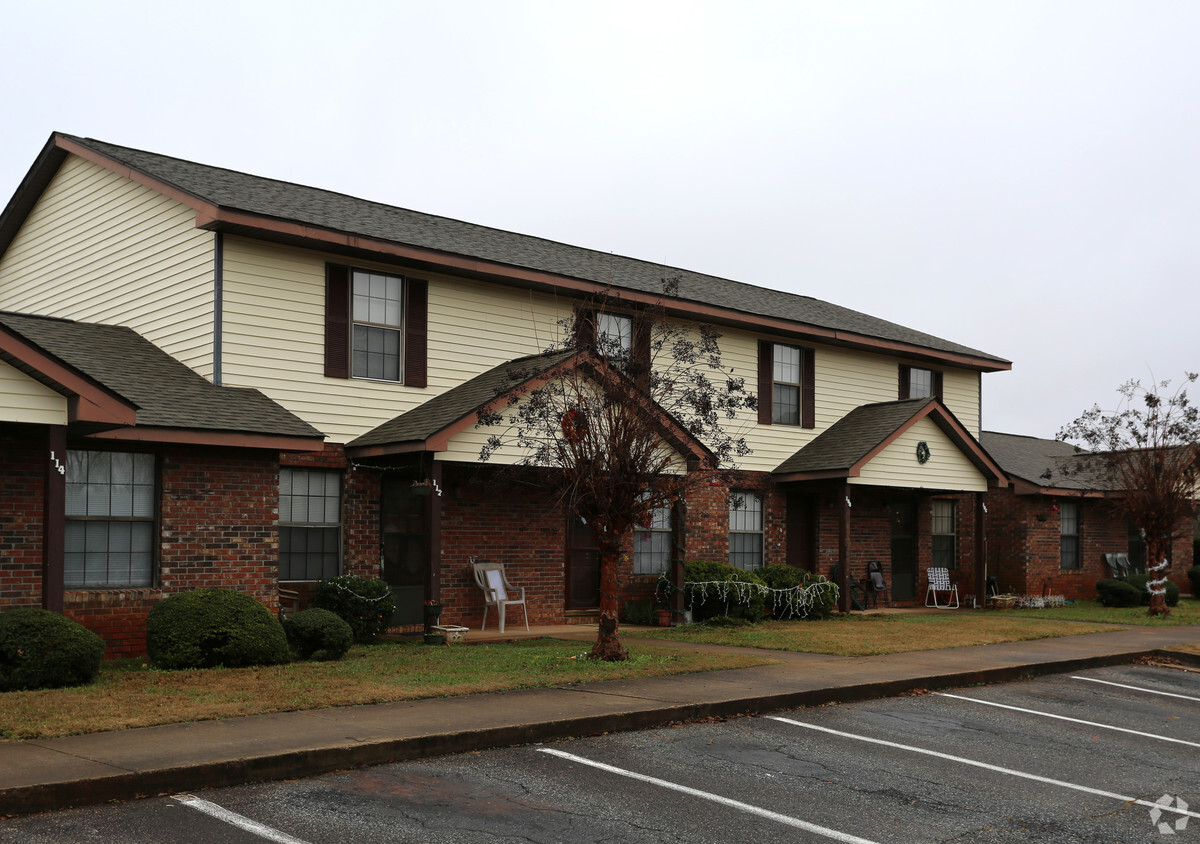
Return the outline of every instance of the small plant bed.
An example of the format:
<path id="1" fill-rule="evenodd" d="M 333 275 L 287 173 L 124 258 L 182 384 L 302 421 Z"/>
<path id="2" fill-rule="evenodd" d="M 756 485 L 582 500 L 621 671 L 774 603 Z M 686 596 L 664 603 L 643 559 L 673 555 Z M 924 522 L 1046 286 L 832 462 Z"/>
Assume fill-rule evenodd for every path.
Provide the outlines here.
<path id="1" fill-rule="evenodd" d="M 1039 639 L 1106 631 L 1114 628 L 1100 625 L 1084 625 L 1068 622 L 1045 622 L 1019 617 L 1016 613 L 986 614 L 957 612 L 942 614 L 912 614 L 851 615 L 810 622 L 766 621 L 756 624 L 702 623 L 664 630 L 627 632 L 626 637 L 649 637 L 729 646 L 850 656 L 864 656 Z"/>
<path id="2" fill-rule="evenodd" d="M 1127 625 L 1171 626 L 1200 624 L 1200 600 L 1188 597 L 1181 597 L 1177 606 L 1171 607 L 1168 617 L 1148 616 L 1146 606 L 1118 607 L 1105 607 L 1097 600 L 1084 600 L 1070 606 L 1031 610 L 1016 610 L 1006 614 L 1015 617 Z"/>
<path id="3" fill-rule="evenodd" d="M 583 658 L 580 643 L 548 639 L 433 649 L 417 642 L 355 646 L 338 662 L 301 662 L 253 668 L 159 671 L 139 659 L 105 663 L 95 684 L 74 688 L 0 693 L 0 738 L 31 739 L 266 713 L 447 696 L 605 680 L 668 675 L 770 664 L 774 659 L 736 654 L 698 653 L 651 646 L 631 649 L 630 661 L 613 663 Z"/>

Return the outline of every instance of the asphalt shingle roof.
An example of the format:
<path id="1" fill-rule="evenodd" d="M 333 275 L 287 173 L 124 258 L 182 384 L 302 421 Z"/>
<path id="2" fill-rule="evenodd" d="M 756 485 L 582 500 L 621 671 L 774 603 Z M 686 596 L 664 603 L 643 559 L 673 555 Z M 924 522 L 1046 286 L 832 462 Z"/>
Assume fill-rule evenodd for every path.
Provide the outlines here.
<path id="1" fill-rule="evenodd" d="M 773 470 L 777 474 L 838 471 L 849 470 L 935 399 L 919 398 L 860 406 L 850 412 Z"/>
<path id="2" fill-rule="evenodd" d="M 137 406 L 137 425 L 142 426 L 210 430 L 275 435 L 324 438 L 320 432 L 255 389 L 216 386 L 129 328 L 46 317 L 0 312 L 0 324 Z"/>
<path id="3" fill-rule="evenodd" d="M 508 388 L 516 386 L 516 382 L 527 380 L 565 361 L 575 354 L 574 349 L 530 356 L 503 363 L 376 427 L 347 444 L 348 448 L 424 441 L 460 419 L 475 413 Z"/>
<path id="4" fill-rule="evenodd" d="M 890 322 L 813 298 L 658 264 L 383 204 L 325 190 L 275 180 L 88 139 L 63 136 L 220 208 L 358 235 L 657 295 L 661 295 L 663 278 L 679 278 L 679 289 L 675 299 L 716 306 L 749 315 L 777 318 L 820 329 L 841 331 L 944 353 L 969 356 L 1006 367 L 1008 360 Z"/>
<path id="5" fill-rule="evenodd" d="M 1076 448 L 1069 443 L 1027 436 L 984 431 L 979 439 L 984 448 L 1007 474 L 1040 486 L 1067 489 L 1096 489 L 1100 480 L 1094 467 L 1089 467 Z"/>

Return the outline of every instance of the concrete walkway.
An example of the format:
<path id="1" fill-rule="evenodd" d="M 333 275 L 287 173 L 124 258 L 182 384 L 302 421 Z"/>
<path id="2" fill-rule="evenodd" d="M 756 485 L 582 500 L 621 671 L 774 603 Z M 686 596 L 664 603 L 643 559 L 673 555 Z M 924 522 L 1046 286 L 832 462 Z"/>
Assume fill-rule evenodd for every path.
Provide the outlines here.
<path id="1" fill-rule="evenodd" d="M 1138 628 L 1052 639 L 858 658 L 769 652 L 780 664 L 666 677 L 611 681 L 539 689 L 254 716 L 23 742 L 0 742 L 0 815 L 31 813 L 77 805 L 273 779 L 293 778 L 360 766 L 606 732 L 653 727 L 688 719 L 731 716 L 886 696 L 916 689 L 940 689 L 1120 663 L 1174 646 L 1200 643 L 1200 626 L 1165 628 Z M 526 631 L 509 628 L 504 638 L 548 635 L 591 642 L 596 634 L 592 625 Z"/>

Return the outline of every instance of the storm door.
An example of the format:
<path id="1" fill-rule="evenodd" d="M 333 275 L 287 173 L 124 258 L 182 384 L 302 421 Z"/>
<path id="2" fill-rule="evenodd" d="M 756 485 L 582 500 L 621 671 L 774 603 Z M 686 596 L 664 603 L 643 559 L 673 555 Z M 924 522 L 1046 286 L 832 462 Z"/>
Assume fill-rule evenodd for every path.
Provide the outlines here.
<path id="1" fill-rule="evenodd" d="M 787 496 L 786 531 L 786 564 L 809 571 L 815 571 L 817 543 L 817 511 L 816 500 L 813 496 L 792 493 Z"/>
<path id="2" fill-rule="evenodd" d="M 382 480 L 381 503 L 381 532 L 383 551 L 383 578 L 391 587 L 396 599 L 396 606 L 391 625 L 423 624 L 423 606 L 428 563 L 429 487 L 414 486 L 409 478 L 401 475 L 385 475 Z"/>
<path id="3" fill-rule="evenodd" d="M 595 531 L 577 516 L 570 516 L 568 520 L 566 559 L 567 610 L 594 609 L 600 606 L 600 553 Z"/>
<path id="4" fill-rule="evenodd" d="M 915 601 L 916 595 L 917 565 L 917 514 L 915 502 L 906 501 L 901 503 L 892 504 L 890 508 L 891 534 L 891 569 L 893 600 L 899 602 Z"/>

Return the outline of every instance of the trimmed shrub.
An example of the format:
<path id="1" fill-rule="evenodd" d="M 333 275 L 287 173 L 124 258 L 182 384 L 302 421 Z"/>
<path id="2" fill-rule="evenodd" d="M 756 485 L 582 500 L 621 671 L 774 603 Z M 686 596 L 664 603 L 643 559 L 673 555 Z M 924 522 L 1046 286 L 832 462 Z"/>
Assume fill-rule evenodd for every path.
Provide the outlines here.
<path id="1" fill-rule="evenodd" d="M 719 561 L 694 561 L 685 563 L 685 606 L 692 610 L 694 621 L 701 621 L 718 616 L 730 616 L 757 622 L 763 619 L 766 609 L 765 597 L 762 591 L 753 587 L 766 585 L 765 581 L 754 572 L 742 570 Z"/>
<path id="2" fill-rule="evenodd" d="M 656 610 L 654 601 L 646 599 L 628 600 L 623 603 L 623 621 L 628 624 L 648 626 L 654 625 L 656 617 Z"/>
<path id="3" fill-rule="evenodd" d="M 1141 604 L 1148 606 L 1150 602 L 1150 595 L 1148 586 L 1149 576 L 1144 574 L 1132 574 L 1127 577 L 1126 582 L 1138 589 L 1141 595 Z M 1169 580 L 1166 586 L 1166 605 L 1171 606 L 1177 606 L 1180 594 L 1180 586 Z"/>
<path id="4" fill-rule="evenodd" d="M 353 633 L 349 625 L 341 618 L 331 611 L 318 608 L 311 608 L 284 618 L 283 627 L 288 643 L 294 655 L 304 660 L 330 661 L 340 659 L 349 649 L 353 642 Z"/>
<path id="5" fill-rule="evenodd" d="M 1200 600 L 1200 565 L 1196 565 L 1189 569 L 1187 573 L 1191 588 L 1192 598 Z"/>
<path id="6" fill-rule="evenodd" d="M 318 582 L 313 595 L 313 606 L 333 612 L 349 624 L 356 642 L 367 643 L 376 641 L 387 629 L 395 609 L 395 598 L 388 584 L 380 578 L 367 578 L 349 575 L 343 575 Z"/>
<path id="7" fill-rule="evenodd" d="M 0 613 L 0 691 L 48 688 L 87 684 L 93 682 L 98 675 L 105 648 L 104 642 L 93 632 L 63 615 L 39 608 L 17 608 Z"/>
<path id="8" fill-rule="evenodd" d="M 1113 579 L 1101 579 L 1096 585 L 1100 603 L 1107 607 L 1134 607 L 1139 605 L 1141 601 L 1141 593 L 1139 589 L 1127 582 Z"/>
<path id="9" fill-rule="evenodd" d="M 806 609 L 790 603 L 786 595 L 771 594 L 767 599 L 767 607 L 773 617 L 779 619 L 814 619 L 825 618 L 831 615 L 836 604 L 836 590 L 827 587 L 810 593 L 812 602 Z M 822 575 L 784 564 L 770 564 L 756 572 L 771 589 L 790 589 L 798 586 L 806 589 L 816 584 L 831 582 Z"/>
<path id="10" fill-rule="evenodd" d="M 147 648 L 150 659 L 159 668 L 176 670 L 193 668 L 232 667 L 285 663 L 291 658 L 283 627 L 267 608 L 253 597 L 238 591 L 212 588 L 179 593 L 162 600 L 151 609 L 147 619 Z"/>

